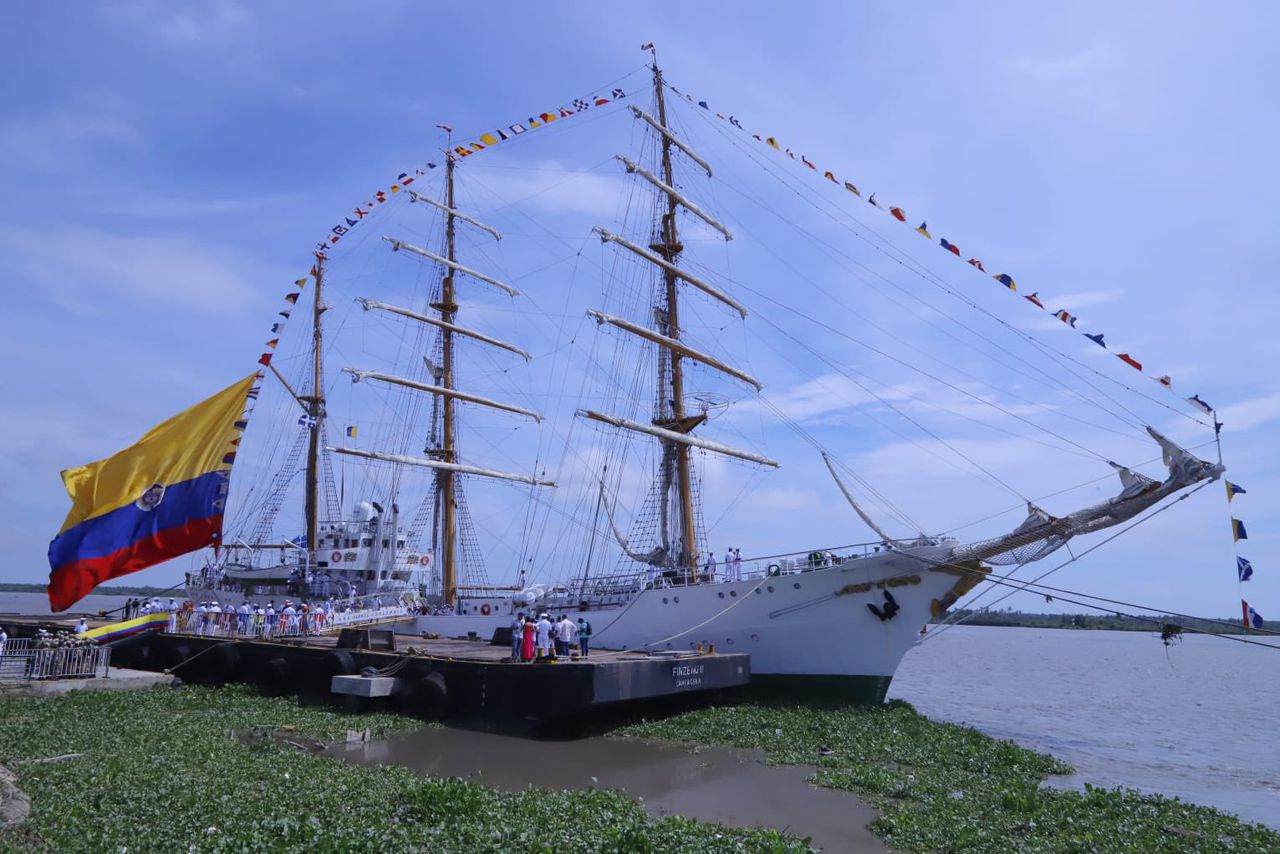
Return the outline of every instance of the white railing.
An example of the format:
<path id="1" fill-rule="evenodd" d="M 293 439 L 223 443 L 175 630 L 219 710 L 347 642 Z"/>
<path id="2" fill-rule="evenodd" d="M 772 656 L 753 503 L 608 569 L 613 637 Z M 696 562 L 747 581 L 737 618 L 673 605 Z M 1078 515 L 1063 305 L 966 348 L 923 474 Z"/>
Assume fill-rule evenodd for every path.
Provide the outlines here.
<path id="1" fill-rule="evenodd" d="M 49 680 L 75 678 L 102 678 L 107 676 L 111 651 L 109 647 L 90 646 L 80 647 L 31 648 L 28 639 L 10 639 L 0 657 L 0 681 L 16 681 Z"/>
<path id="2" fill-rule="evenodd" d="M 409 608 L 390 594 L 364 596 L 323 604 L 324 612 L 295 610 L 293 614 L 277 612 L 273 614 L 243 613 L 230 609 L 220 612 L 181 611 L 177 613 L 176 631 L 200 636 L 219 637 L 264 638 L 303 637 L 332 632 L 348 627 L 401 620 L 410 615 Z"/>

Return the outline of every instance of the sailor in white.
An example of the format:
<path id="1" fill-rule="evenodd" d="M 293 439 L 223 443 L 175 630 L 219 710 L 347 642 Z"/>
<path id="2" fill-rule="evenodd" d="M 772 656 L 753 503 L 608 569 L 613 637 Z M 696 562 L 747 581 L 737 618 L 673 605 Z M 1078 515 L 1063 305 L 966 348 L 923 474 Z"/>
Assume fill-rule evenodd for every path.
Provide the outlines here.
<path id="1" fill-rule="evenodd" d="M 222 628 L 223 610 L 216 600 L 211 605 L 208 612 L 208 617 L 212 625 L 211 634 L 221 633 Z"/>
<path id="2" fill-rule="evenodd" d="M 704 572 L 707 581 L 714 583 L 717 566 L 716 560 L 713 551 L 708 551 L 707 558 L 704 567 Z"/>
<path id="3" fill-rule="evenodd" d="M 265 612 L 265 620 L 264 635 L 270 636 L 276 633 L 277 624 L 276 619 L 277 613 L 274 604 L 274 600 L 271 600 L 266 607 Z"/>
<path id="4" fill-rule="evenodd" d="M 291 601 L 286 600 L 282 613 L 285 617 L 285 630 L 289 633 L 296 633 L 298 622 L 297 612 Z"/>
<path id="5" fill-rule="evenodd" d="M 237 609 L 238 619 L 238 630 L 241 635 L 247 636 L 250 632 L 250 626 L 252 610 L 248 602 L 246 601 Z"/>
<path id="6" fill-rule="evenodd" d="M 730 547 L 726 552 L 724 559 L 725 571 L 725 580 L 730 582 L 738 580 L 734 574 L 733 550 Z"/>
<path id="7" fill-rule="evenodd" d="M 171 597 L 167 609 L 170 614 L 168 632 L 177 632 L 177 620 L 179 608 L 175 598 Z"/>
<path id="8" fill-rule="evenodd" d="M 318 634 L 324 627 L 326 614 L 324 606 L 322 602 L 317 602 L 313 610 L 313 621 L 312 632 Z"/>
<path id="9" fill-rule="evenodd" d="M 78 622 L 74 630 L 78 634 L 88 631 L 87 620 L 83 617 L 81 617 Z"/>
<path id="10" fill-rule="evenodd" d="M 550 637 L 551 627 L 552 627 L 547 614 L 542 613 L 536 625 L 536 636 L 537 654 L 540 658 L 549 656 L 551 648 Z"/>
<path id="11" fill-rule="evenodd" d="M 262 605 L 258 604 L 255 610 L 253 619 L 254 625 L 252 634 L 256 637 L 262 636 L 264 627 L 265 617 L 265 611 Z"/>
<path id="12" fill-rule="evenodd" d="M 208 609 L 208 603 L 202 600 L 196 610 L 197 618 L 196 631 L 198 636 L 203 636 L 206 632 L 207 626 L 207 622 L 209 618 Z"/>

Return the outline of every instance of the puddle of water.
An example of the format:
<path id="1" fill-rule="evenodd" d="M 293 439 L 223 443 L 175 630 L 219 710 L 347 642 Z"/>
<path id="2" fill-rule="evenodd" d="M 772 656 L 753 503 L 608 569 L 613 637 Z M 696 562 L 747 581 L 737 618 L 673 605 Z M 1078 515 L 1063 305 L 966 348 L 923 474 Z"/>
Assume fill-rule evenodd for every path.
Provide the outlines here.
<path id="1" fill-rule="evenodd" d="M 889 850 L 866 827 L 878 814 L 851 794 L 811 785 L 812 766 L 767 766 L 759 752 L 717 747 L 692 748 L 667 742 L 597 737 L 566 741 L 544 741 L 462 729 L 431 728 L 381 741 L 331 747 L 326 754 L 366 765 L 398 764 L 424 775 L 465 778 L 503 791 L 518 792 L 531 787 L 546 789 L 610 788 L 620 790 L 642 802 L 653 816 L 673 814 L 734 827 L 770 827 L 799 837 L 810 836 L 815 847 L 834 852 L 881 852 Z"/>

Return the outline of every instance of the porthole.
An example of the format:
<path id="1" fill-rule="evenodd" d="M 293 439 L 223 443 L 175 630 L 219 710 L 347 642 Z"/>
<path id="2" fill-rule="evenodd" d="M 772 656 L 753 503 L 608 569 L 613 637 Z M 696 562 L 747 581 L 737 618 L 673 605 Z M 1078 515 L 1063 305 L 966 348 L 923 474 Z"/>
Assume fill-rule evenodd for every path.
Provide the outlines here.
<path id="1" fill-rule="evenodd" d="M 664 605 L 665 604 L 668 604 L 669 601 L 667 597 L 663 597 L 662 601 Z"/>
<path id="2" fill-rule="evenodd" d="M 772 593 L 775 592 L 774 587 L 771 585 L 767 587 L 768 592 Z"/>
<path id="3" fill-rule="evenodd" d="M 673 602 L 678 604 L 680 600 L 678 596 L 674 596 L 676 597 L 673 597 Z"/>
<path id="4" fill-rule="evenodd" d="M 734 642 L 733 638 L 726 638 L 725 641 L 726 645 L 730 646 L 734 645 Z"/>
<path id="5" fill-rule="evenodd" d="M 731 590 L 730 593 L 730 597 L 735 597 L 738 595 L 736 590 Z"/>
<path id="6" fill-rule="evenodd" d="M 753 633 L 750 637 L 753 642 L 757 642 L 761 639 L 760 638 L 758 634 Z"/>
<path id="7" fill-rule="evenodd" d="M 719 591 L 721 592 L 718 592 L 718 597 L 722 599 L 725 598 L 725 594 L 723 591 Z"/>
<path id="8" fill-rule="evenodd" d="M 759 587 L 755 588 L 754 592 L 758 595 L 762 593 L 761 589 Z"/>
<path id="9" fill-rule="evenodd" d="M 793 585 L 794 589 L 800 590 L 801 586 L 799 582 L 795 582 Z"/>

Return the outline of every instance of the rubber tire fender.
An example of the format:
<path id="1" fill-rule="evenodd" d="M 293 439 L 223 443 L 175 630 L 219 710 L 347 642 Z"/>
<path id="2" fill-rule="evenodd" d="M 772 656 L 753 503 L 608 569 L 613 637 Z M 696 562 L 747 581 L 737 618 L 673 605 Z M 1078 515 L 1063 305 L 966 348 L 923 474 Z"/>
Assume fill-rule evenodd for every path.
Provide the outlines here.
<path id="1" fill-rule="evenodd" d="M 199 670 L 200 681 L 208 685 L 220 686 L 230 682 L 238 681 L 241 677 L 240 668 L 240 649 L 233 644 L 222 644 L 211 649 L 203 655 L 203 665 Z"/>
<path id="2" fill-rule="evenodd" d="M 294 674 L 290 664 L 285 658 L 276 656 L 265 660 L 259 663 L 255 676 L 255 684 L 260 693 L 265 696 L 272 697 L 280 696 L 289 692 L 292 686 Z"/>
<path id="3" fill-rule="evenodd" d="M 404 698 L 407 702 L 406 711 L 427 720 L 436 721 L 441 720 L 448 715 L 451 699 L 443 675 L 438 672 L 432 671 L 414 680 Z"/>

